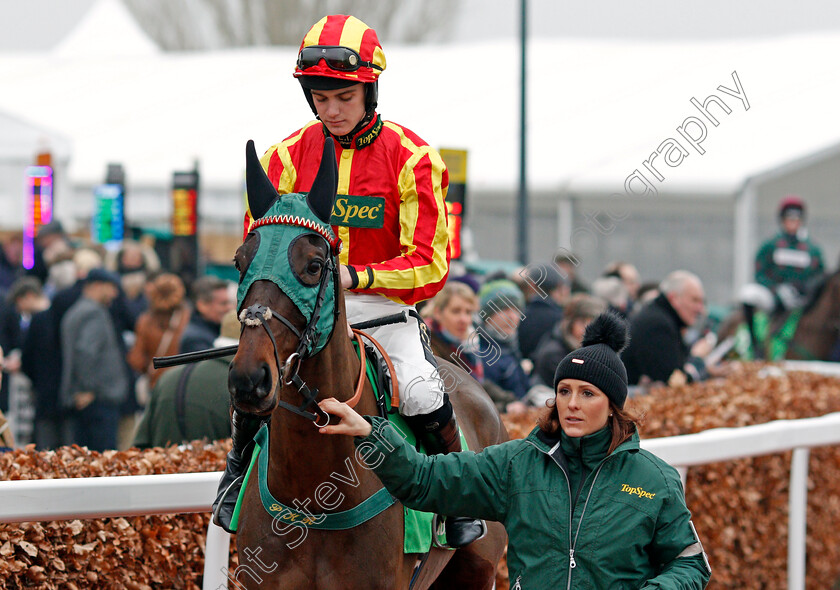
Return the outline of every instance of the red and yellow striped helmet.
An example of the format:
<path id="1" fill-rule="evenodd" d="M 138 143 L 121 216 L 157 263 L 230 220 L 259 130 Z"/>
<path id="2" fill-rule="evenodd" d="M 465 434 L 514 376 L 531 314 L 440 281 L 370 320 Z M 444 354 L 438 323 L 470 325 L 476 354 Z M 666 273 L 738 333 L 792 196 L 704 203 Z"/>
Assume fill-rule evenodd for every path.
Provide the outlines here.
<path id="1" fill-rule="evenodd" d="M 298 78 L 313 76 L 331 78 L 348 82 L 375 83 L 386 66 L 386 59 L 375 30 L 353 16 L 341 15 L 331 15 L 323 18 L 308 31 L 301 44 L 294 76 Z"/>

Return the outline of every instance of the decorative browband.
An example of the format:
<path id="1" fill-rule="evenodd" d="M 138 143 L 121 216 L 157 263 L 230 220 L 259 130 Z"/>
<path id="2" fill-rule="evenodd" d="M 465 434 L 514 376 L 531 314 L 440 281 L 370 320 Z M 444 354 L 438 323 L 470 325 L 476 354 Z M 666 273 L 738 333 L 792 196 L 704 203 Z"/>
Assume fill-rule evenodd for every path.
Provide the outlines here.
<path id="1" fill-rule="evenodd" d="M 341 251 L 342 243 L 340 239 L 333 234 L 332 230 L 321 225 L 309 219 L 297 216 L 285 215 L 272 215 L 253 220 L 249 228 L 249 232 L 261 226 L 272 225 L 286 225 L 302 227 L 308 229 L 317 233 L 326 239 L 330 246 L 334 255 L 336 255 Z"/>

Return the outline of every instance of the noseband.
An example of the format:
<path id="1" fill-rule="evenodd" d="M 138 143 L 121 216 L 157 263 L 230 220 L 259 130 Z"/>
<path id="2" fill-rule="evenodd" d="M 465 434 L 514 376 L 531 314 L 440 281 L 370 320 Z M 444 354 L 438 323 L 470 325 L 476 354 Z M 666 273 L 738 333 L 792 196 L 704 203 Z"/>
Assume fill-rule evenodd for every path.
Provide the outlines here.
<path id="1" fill-rule="evenodd" d="M 298 407 L 283 401 L 275 394 L 276 404 L 285 409 L 314 422 L 316 427 L 326 426 L 330 420 L 329 415 L 321 409 L 315 400 L 319 393 L 318 389 L 310 389 L 300 377 L 298 373 L 302 362 L 312 356 L 312 346 L 316 339 L 315 330 L 318 322 L 328 286 L 328 279 L 332 275 L 335 294 L 333 332 L 337 324 L 340 312 L 337 304 L 340 285 L 340 278 L 334 256 L 328 255 L 319 283 L 318 293 L 312 314 L 302 333 L 286 317 L 260 303 L 254 303 L 240 312 L 239 319 L 245 328 L 263 326 L 272 344 L 278 376 L 278 390 L 281 380 L 284 385 L 296 387 L 304 402 Z M 281 364 L 276 340 L 268 324 L 269 319 L 277 319 L 289 329 L 298 339 L 297 349 Z M 313 411 L 309 411 L 309 406 L 313 406 Z M 319 424 L 318 419 L 325 421 Z"/>

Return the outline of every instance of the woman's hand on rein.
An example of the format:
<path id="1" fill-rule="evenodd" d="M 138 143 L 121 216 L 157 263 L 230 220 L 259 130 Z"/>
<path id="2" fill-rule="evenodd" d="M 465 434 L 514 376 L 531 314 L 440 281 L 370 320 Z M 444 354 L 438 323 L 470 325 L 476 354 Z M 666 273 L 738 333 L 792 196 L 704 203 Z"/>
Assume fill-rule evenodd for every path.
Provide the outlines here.
<path id="1" fill-rule="evenodd" d="M 319 428 L 319 432 L 323 434 L 343 434 L 351 436 L 356 436 L 365 437 L 369 435 L 372 429 L 371 424 L 346 404 L 333 398 L 329 398 L 319 402 L 320 408 L 327 413 L 340 418 L 341 422 L 337 424 L 333 424 Z"/>

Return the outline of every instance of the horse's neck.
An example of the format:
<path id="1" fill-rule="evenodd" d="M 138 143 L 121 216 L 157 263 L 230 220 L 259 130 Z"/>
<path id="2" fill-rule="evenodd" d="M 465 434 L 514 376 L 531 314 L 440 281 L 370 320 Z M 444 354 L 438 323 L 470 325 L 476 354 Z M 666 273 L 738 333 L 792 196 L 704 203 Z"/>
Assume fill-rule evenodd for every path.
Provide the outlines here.
<path id="1" fill-rule="evenodd" d="M 368 470 L 357 463 L 353 440 L 350 436 L 321 434 L 313 423 L 282 408 L 276 408 L 271 420 L 269 488 L 281 502 L 297 500 L 303 502 L 314 495 L 321 484 L 330 483 L 338 486 L 340 492 L 348 498 L 348 503 L 355 504 L 354 499 L 365 497 L 378 487 L 378 481 Z M 359 369 L 358 358 L 344 329 L 346 324 L 342 322 L 326 347 L 316 356 L 303 362 L 299 374 L 309 388 L 319 390 L 319 399 L 331 397 L 344 401 L 352 397 L 356 387 Z M 367 385 L 356 409 L 364 415 L 375 412 L 375 403 Z M 284 387 L 280 393 L 280 399 L 297 406 L 303 402 L 296 388 Z"/>
<path id="2" fill-rule="evenodd" d="M 840 316 L 840 275 L 836 274 L 829 278 L 818 299 L 802 317 L 800 321 L 794 338 L 794 342 L 799 350 L 797 354 L 801 355 L 803 350 L 808 353 L 802 358 L 826 360 L 836 340 L 838 331 L 838 320 Z"/>

